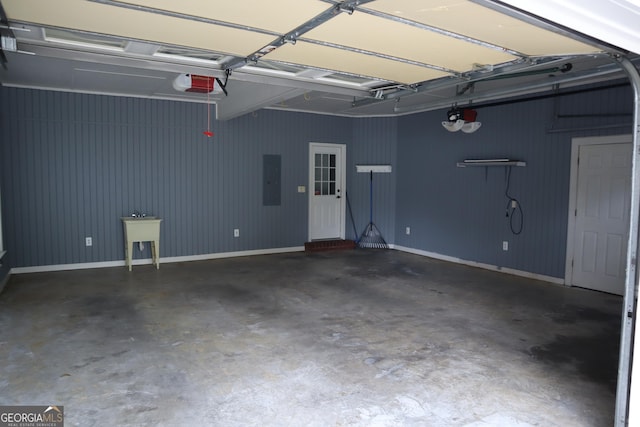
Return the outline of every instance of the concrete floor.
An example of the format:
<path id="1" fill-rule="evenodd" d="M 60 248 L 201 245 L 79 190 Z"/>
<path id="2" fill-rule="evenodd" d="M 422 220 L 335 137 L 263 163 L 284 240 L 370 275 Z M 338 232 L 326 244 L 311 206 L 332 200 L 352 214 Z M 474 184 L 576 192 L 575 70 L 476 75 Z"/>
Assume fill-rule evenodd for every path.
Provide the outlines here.
<path id="1" fill-rule="evenodd" d="M 65 406 L 66 425 L 89 426 L 485 426 L 610 426 L 613 419 L 622 298 L 437 261 L 396 251 L 356 250 L 320 253 L 298 253 L 161 265 L 160 271 L 149 265 L 91 270 L 14 275 L 0 296 L 0 404 L 57 404 Z"/>

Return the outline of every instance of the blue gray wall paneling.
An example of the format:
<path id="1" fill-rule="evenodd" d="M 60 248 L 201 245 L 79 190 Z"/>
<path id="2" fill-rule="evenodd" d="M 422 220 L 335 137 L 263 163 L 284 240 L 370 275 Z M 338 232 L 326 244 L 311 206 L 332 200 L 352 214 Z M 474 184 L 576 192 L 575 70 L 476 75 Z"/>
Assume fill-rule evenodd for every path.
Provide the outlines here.
<path id="1" fill-rule="evenodd" d="M 201 133 L 206 127 L 206 109 L 200 104 L 7 88 L 0 88 L 2 147 L 2 167 L 1 176 L 5 238 L 9 264 L 18 267 L 122 260 L 124 256 L 121 217 L 136 210 L 162 217 L 161 256 L 170 257 L 270 248 L 301 246 L 307 238 L 307 193 L 297 193 L 297 185 L 307 185 L 308 143 L 313 141 L 350 143 L 353 128 L 349 119 L 264 110 L 229 121 L 213 123 L 214 138 L 208 138 Z M 280 206 L 262 206 L 262 155 L 273 153 L 282 155 L 282 198 Z M 93 247 L 84 247 L 84 236 L 93 236 Z M 144 254 L 136 251 L 135 258 L 150 258 L 147 248 Z M 240 238 L 233 238 L 233 228 L 240 228 Z"/>
<path id="2" fill-rule="evenodd" d="M 560 278 L 564 277 L 567 230 L 571 143 L 573 137 L 631 133 L 631 125 L 595 129 L 595 125 L 610 125 L 609 118 L 597 117 L 597 114 L 613 112 L 628 113 L 632 110 L 632 96 L 630 87 L 478 109 L 478 121 L 482 122 L 482 128 L 473 134 L 447 132 L 440 124 L 446 111 L 438 111 L 399 118 L 397 195 L 396 206 L 396 244 L 448 256 Z M 512 167 L 510 193 L 519 200 L 524 211 L 524 226 L 521 235 L 512 235 L 506 216 L 505 167 L 456 168 L 456 163 L 468 158 L 506 158 L 525 160 L 527 167 Z M 502 251 L 502 241 L 509 241 L 509 251 Z M 404 234 L 406 226 L 411 227 L 411 235 Z M 625 123 L 622 115 L 616 123 Z"/>
<path id="3" fill-rule="evenodd" d="M 31 90 L 0 87 L 0 178 L 7 264 L 19 267 L 123 260 L 122 216 L 137 210 L 162 217 L 161 257 L 168 257 L 299 246 L 307 239 L 307 193 L 297 193 L 297 186 L 308 185 L 308 142 L 347 143 L 347 188 L 357 232 L 361 233 L 369 220 L 369 175 L 356 173 L 355 164 L 392 164 L 392 174 L 374 174 L 374 220 L 388 243 L 469 260 L 556 277 L 564 275 L 571 137 L 629 133 L 630 127 L 575 130 L 613 122 L 583 115 L 599 113 L 630 113 L 632 105 L 629 87 L 478 109 L 482 128 L 474 134 L 449 133 L 440 126 L 445 110 L 392 118 L 345 118 L 264 110 L 228 121 L 213 123 L 213 139 L 201 134 L 206 127 L 206 109 L 200 104 Z M 528 162 L 526 168 L 512 168 L 510 193 L 522 202 L 525 224 L 521 235 L 512 235 L 505 217 L 505 174 L 503 168 L 458 169 L 455 163 L 466 158 L 497 157 L 519 158 Z M 267 153 L 281 156 L 281 204 L 263 207 L 262 160 Z M 93 247 L 84 247 L 84 236 L 93 236 Z M 349 216 L 346 227 L 348 237 L 355 235 Z M 501 251 L 504 239 L 510 242 L 509 252 Z M 240 228 L 240 238 L 233 238 L 233 228 Z M 149 258 L 148 249 L 134 256 Z M 411 227 L 411 235 L 404 234 L 407 226 Z"/>

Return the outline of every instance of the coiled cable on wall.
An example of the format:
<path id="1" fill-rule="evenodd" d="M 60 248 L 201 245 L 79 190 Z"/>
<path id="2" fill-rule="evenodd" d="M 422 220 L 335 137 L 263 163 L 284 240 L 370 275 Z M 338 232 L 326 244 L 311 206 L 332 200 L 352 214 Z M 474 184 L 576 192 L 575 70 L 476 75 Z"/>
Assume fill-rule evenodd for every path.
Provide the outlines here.
<path id="1" fill-rule="evenodd" d="M 506 179 L 505 196 L 508 200 L 506 207 L 506 217 L 509 218 L 509 225 L 511 232 L 515 235 L 519 235 L 522 231 L 524 223 L 524 215 L 521 204 L 517 199 L 513 197 L 509 194 L 511 173 L 511 166 L 508 166 L 506 170 Z M 519 216 L 520 220 L 517 226 L 515 224 L 514 218 Z"/>

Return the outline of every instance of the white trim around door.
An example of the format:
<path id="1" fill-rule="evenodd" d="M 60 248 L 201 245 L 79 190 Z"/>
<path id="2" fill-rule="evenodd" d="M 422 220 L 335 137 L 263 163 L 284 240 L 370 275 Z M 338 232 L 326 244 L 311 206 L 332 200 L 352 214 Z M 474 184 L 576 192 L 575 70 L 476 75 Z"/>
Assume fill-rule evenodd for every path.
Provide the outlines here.
<path id="1" fill-rule="evenodd" d="M 579 158 L 581 147 L 612 144 L 623 144 L 632 143 L 632 135 L 614 135 L 612 136 L 584 137 L 572 139 L 571 163 L 570 178 L 570 188 L 568 214 L 567 243 L 566 250 L 565 283 L 568 287 L 574 285 L 574 258 L 578 249 L 576 246 L 576 230 L 578 209 L 579 173 L 580 168 L 579 163 Z"/>
<path id="2" fill-rule="evenodd" d="M 309 187 L 308 196 L 309 200 L 308 223 L 308 241 L 319 240 L 345 239 L 346 191 L 346 144 L 340 144 L 310 142 L 309 147 Z"/>

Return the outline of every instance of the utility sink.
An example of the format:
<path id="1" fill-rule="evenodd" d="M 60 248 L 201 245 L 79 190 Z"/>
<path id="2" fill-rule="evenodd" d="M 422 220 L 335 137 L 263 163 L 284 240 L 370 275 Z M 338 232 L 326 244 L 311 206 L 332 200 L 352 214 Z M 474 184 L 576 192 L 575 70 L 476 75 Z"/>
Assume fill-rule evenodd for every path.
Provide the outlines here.
<path id="1" fill-rule="evenodd" d="M 124 228 L 125 252 L 125 261 L 130 271 L 132 268 L 132 264 L 133 242 L 151 242 L 152 261 L 159 270 L 159 247 L 160 225 L 162 219 L 152 216 L 145 217 L 121 217 Z"/>
<path id="2" fill-rule="evenodd" d="M 158 219 L 157 217 L 153 216 L 148 216 L 144 217 L 122 217 L 121 219 L 124 221 L 137 221 L 150 220 L 154 220 Z"/>

